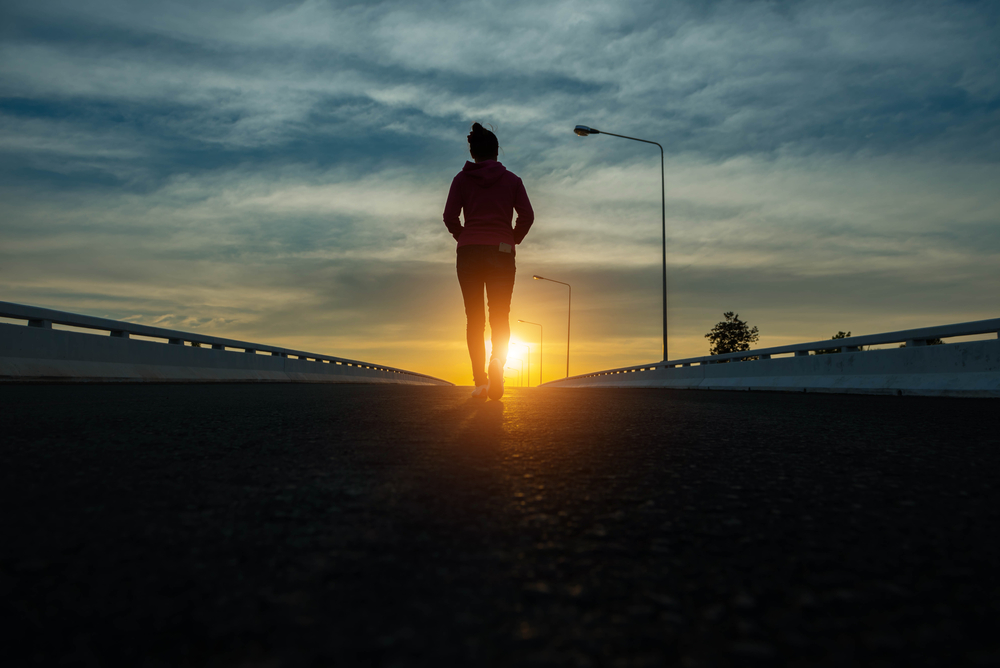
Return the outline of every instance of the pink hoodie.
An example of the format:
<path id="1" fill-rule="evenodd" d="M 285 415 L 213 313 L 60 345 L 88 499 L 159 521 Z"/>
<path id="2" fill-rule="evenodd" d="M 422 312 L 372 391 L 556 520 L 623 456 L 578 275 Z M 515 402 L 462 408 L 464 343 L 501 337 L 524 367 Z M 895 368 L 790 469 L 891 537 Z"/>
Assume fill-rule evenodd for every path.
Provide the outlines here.
<path id="1" fill-rule="evenodd" d="M 486 160 L 478 163 L 466 162 L 462 171 L 453 179 L 443 216 L 444 222 L 460 247 L 467 245 L 497 245 L 501 243 L 518 244 L 523 241 L 535 217 L 521 179 L 494 160 Z M 518 215 L 516 223 L 512 228 L 511 222 L 515 209 Z M 464 210 L 464 228 L 459 220 L 459 213 Z"/>

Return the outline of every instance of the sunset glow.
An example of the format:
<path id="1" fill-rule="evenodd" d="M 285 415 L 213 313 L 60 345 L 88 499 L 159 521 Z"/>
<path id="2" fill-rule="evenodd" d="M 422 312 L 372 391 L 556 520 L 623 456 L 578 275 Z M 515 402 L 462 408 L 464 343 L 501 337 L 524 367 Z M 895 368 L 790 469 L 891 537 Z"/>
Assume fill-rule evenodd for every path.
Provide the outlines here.
<path id="1" fill-rule="evenodd" d="M 654 6 L 585 3 L 450 7 L 391 2 L 370 10 L 324 3 L 223 5 L 181 2 L 168 6 L 97 2 L 5 3 L 0 138 L 4 175 L 0 191 L 0 286 L 11 301 L 369 360 L 470 384 L 463 305 L 455 274 L 455 244 L 440 219 L 449 183 L 468 157 L 466 134 L 472 120 L 495 126 L 505 165 L 522 177 L 536 213 L 535 225 L 516 254 L 517 276 L 510 316 L 514 338 L 530 346 L 530 384 L 565 376 L 567 290 L 530 276 L 554 276 L 573 285 L 570 374 L 660 360 L 660 169 L 658 152 L 629 142 L 573 134 L 578 123 L 661 141 L 666 149 L 666 214 L 671 358 L 707 354 L 704 334 L 730 309 L 761 330 L 760 346 L 827 338 L 841 329 L 858 334 L 995 317 L 994 287 L 1000 280 L 1000 211 L 995 66 L 1000 50 L 989 5 L 946 3 L 901 8 L 888 5 L 748 2 L 714 8 L 678 3 Z M 538 327 L 516 324 L 519 318 L 544 325 L 544 359 L 539 355 Z M 537 25 L 550 26 L 540 49 Z"/>

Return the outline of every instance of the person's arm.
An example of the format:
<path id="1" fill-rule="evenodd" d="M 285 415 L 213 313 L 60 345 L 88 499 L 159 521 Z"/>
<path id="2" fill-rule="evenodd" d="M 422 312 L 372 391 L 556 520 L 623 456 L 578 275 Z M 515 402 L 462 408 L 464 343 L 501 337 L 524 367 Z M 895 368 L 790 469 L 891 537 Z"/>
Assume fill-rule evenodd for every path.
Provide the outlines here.
<path id="1" fill-rule="evenodd" d="M 517 218 L 513 230 L 515 244 L 520 244 L 527 234 L 534 220 L 534 213 L 522 182 L 519 180 L 517 191 L 515 197 L 514 208 L 517 214 Z"/>
<path id="2" fill-rule="evenodd" d="M 457 241 L 463 230 L 459 217 L 462 207 L 461 187 L 458 185 L 459 177 L 456 176 L 451 185 L 443 215 L 444 222 L 448 230 Z"/>

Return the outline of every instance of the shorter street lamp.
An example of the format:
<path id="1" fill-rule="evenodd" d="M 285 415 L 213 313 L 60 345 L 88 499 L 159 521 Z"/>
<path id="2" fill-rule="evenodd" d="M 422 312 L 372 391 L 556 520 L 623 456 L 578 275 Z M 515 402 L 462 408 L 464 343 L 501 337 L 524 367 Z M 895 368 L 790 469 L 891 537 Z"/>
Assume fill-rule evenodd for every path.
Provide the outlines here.
<path id="1" fill-rule="evenodd" d="M 518 385 L 519 387 L 523 385 L 523 360 L 517 359 L 521 366 L 518 370 L 519 375 L 518 380 L 519 380 Z M 506 367 L 514 371 L 513 367 Z"/>
<path id="2" fill-rule="evenodd" d="M 543 329 L 541 324 L 519 319 L 517 322 L 526 324 L 535 325 L 540 327 L 540 337 L 539 346 L 540 350 L 539 369 L 539 386 L 543 383 Z"/>
<path id="3" fill-rule="evenodd" d="M 538 280 L 544 280 L 561 284 L 567 286 L 569 290 L 568 312 L 567 319 L 567 341 L 566 364 L 566 376 L 568 379 L 569 373 L 570 338 L 571 308 L 571 296 L 572 292 L 570 284 L 560 281 L 543 277 L 537 275 L 533 275 L 533 279 Z"/>
<path id="4" fill-rule="evenodd" d="M 530 387 L 530 382 L 531 378 L 530 369 L 531 349 L 528 344 L 520 343 L 513 343 L 513 345 L 521 346 L 525 347 L 528 353 L 524 367 L 525 371 L 525 375 L 527 382 L 527 386 Z"/>

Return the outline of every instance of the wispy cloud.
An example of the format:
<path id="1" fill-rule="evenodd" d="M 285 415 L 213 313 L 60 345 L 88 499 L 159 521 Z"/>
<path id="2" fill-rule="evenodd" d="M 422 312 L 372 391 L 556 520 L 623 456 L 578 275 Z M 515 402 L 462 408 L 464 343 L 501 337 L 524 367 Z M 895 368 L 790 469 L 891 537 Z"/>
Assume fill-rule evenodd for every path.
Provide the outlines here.
<path id="1" fill-rule="evenodd" d="M 849 317 L 876 329 L 896 317 L 930 322 L 995 315 L 990 296 L 1000 277 L 1000 198 L 995 194 L 1000 154 L 999 10 L 993 3 L 685 3 L 516 2 L 493 6 L 431 2 L 182 2 L 164 6 L 92 0 L 81 2 L 4 3 L 0 36 L 0 279 L 6 298 L 252 337 L 289 337 L 428 371 L 462 379 L 464 361 L 446 362 L 462 344 L 462 312 L 453 274 L 453 247 L 439 220 L 448 185 L 465 158 L 465 130 L 473 119 L 496 125 L 507 165 L 524 178 L 539 219 L 517 258 L 523 274 L 557 271 L 579 283 L 581 366 L 642 361 L 656 356 L 659 252 L 659 157 L 655 148 L 601 135 L 579 140 L 569 131 L 576 122 L 661 141 L 665 146 L 671 294 L 679 353 L 702 352 L 701 336 L 725 309 L 750 310 L 765 333 L 815 338 Z M 557 322 L 560 300 L 521 282 L 514 308 Z"/>

